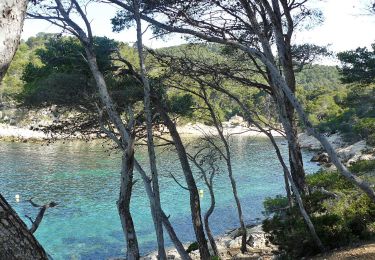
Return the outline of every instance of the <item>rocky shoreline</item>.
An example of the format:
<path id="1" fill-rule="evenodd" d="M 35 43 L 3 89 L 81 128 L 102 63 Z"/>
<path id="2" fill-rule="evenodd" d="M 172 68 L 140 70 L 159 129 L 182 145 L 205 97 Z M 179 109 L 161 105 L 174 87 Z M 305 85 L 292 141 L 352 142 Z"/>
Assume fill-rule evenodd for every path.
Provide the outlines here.
<path id="1" fill-rule="evenodd" d="M 358 161 L 365 160 L 375 160 L 375 148 L 367 144 L 365 140 L 361 140 L 357 142 L 353 143 L 349 143 L 344 141 L 343 137 L 338 133 L 327 136 L 328 141 L 329 141 L 337 153 L 342 162 L 348 166 Z M 299 134 L 299 140 L 301 148 L 308 149 L 317 152 L 310 160 L 318 163 L 328 170 L 336 170 L 336 167 L 332 164 L 330 159 L 327 153 L 323 149 L 319 141 L 312 136 L 305 133 Z"/>
<path id="2" fill-rule="evenodd" d="M 247 252 L 243 254 L 240 250 L 241 244 L 241 234 L 240 229 L 234 229 L 226 232 L 224 235 L 218 236 L 215 239 L 218 249 L 220 259 L 224 260 L 229 259 L 250 259 L 248 260 L 256 259 L 269 260 L 277 258 L 278 247 L 270 243 L 267 238 L 267 234 L 262 230 L 262 224 L 252 225 L 247 226 Z M 166 251 L 168 259 L 181 260 L 180 256 L 175 248 L 170 248 Z M 157 260 L 157 250 L 141 257 L 142 260 Z M 194 250 L 189 255 L 194 260 L 199 260 L 199 250 Z M 122 257 L 114 257 L 107 260 L 126 260 Z M 185 244 L 185 248 L 188 248 L 189 244 Z"/>
<path id="3" fill-rule="evenodd" d="M 78 118 L 82 116 L 81 112 L 69 108 L 54 105 L 47 107 L 38 109 L 16 108 L 8 108 L 0 110 L 0 140 L 19 142 L 33 142 L 55 140 L 96 139 L 104 137 L 104 134 L 101 134 L 99 129 L 92 129 L 89 134 L 83 134 L 79 131 L 68 134 L 69 129 L 66 129 L 65 133 L 55 133 L 47 130 L 66 124 L 66 128 Z M 257 137 L 267 137 L 255 127 L 248 126 L 242 117 L 236 115 L 223 124 L 224 135 L 248 136 Z M 177 126 L 178 131 L 181 135 L 199 137 L 206 135 L 213 136 L 218 135 L 216 128 L 214 126 L 210 126 L 199 123 L 190 123 Z M 270 130 L 274 136 L 282 136 L 278 131 Z M 158 134 L 168 133 L 168 131 L 164 131 Z M 159 129 L 165 129 L 163 126 Z"/>
<path id="4" fill-rule="evenodd" d="M 34 142 L 52 140 L 57 140 L 94 139 L 103 138 L 105 135 L 92 134 L 88 135 L 84 135 L 78 132 L 72 135 L 66 135 L 50 132 L 46 132 L 39 130 L 35 130 L 28 128 L 13 126 L 8 124 L 0 123 L 0 140 L 6 141 L 19 142 Z M 185 136 L 200 137 L 207 135 L 211 135 L 215 136 L 218 135 L 216 130 L 214 127 L 198 123 L 194 124 L 189 124 L 182 126 L 178 126 L 177 129 L 181 135 Z M 257 128 L 252 127 L 240 126 L 229 126 L 224 128 L 224 135 L 240 136 L 263 137 L 267 136 L 263 133 L 259 132 Z M 275 131 L 271 131 L 274 136 L 281 136 L 281 134 Z M 163 132 L 164 134 L 168 132 Z"/>

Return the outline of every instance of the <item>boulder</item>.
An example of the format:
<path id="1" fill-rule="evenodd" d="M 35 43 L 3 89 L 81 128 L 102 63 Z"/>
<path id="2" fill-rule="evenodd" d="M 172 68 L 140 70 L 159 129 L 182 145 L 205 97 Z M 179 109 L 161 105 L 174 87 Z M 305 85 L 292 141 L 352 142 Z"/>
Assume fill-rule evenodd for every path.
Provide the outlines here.
<path id="1" fill-rule="evenodd" d="M 15 118 L 11 118 L 9 121 L 9 123 L 11 126 L 15 126 L 17 123 L 16 119 Z"/>
<path id="2" fill-rule="evenodd" d="M 52 105 L 50 109 L 52 113 L 57 113 L 58 111 L 57 105 Z"/>
<path id="3" fill-rule="evenodd" d="M 240 253 L 239 253 L 235 255 L 234 255 L 232 259 L 235 260 L 254 260 L 259 258 L 259 255 L 254 256 L 252 255 Z"/>
<path id="4" fill-rule="evenodd" d="M 240 236 L 238 237 L 237 237 L 231 240 L 226 243 L 227 248 L 237 248 L 241 247 L 241 245 L 242 237 Z"/>
<path id="5" fill-rule="evenodd" d="M 362 154 L 359 158 L 359 160 L 375 160 L 375 154 Z"/>
<path id="6" fill-rule="evenodd" d="M 325 152 L 320 152 L 318 153 L 312 157 L 310 161 L 314 162 L 325 163 L 330 163 L 331 161 L 327 153 Z"/>
<path id="7" fill-rule="evenodd" d="M 362 155 L 362 151 L 366 149 L 366 142 L 363 140 L 342 148 L 341 148 L 337 150 L 337 153 L 340 159 L 346 162 L 347 162 L 350 160 L 352 161 L 350 162 L 358 161 L 359 157 Z"/>

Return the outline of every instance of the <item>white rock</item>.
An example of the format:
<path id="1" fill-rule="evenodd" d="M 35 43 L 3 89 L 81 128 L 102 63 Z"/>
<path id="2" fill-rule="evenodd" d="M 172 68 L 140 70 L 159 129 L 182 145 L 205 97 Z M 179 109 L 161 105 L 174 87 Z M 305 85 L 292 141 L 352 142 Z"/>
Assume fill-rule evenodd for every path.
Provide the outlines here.
<path id="1" fill-rule="evenodd" d="M 362 155 L 362 149 L 363 151 L 366 147 L 366 142 L 363 140 L 349 146 L 338 149 L 337 152 L 338 156 L 344 161 L 348 161 L 353 158 L 352 162 L 356 161 L 359 157 L 358 158 L 354 158 L 355 156 L 359 156 Z"/>
<path id="2" fill-rule="evenodd" d="M 232 240 L 231 240 L 226 244 L 227 248 L 236 248 L 241 247 L 241 243 L 242 237 L 240 236 L 236 238 Z"/>
<path id="3" fill-rule="evenodd" d="M 375 154 L 362 154 L 359 158 L 359 160 L 375 160 Z"/>

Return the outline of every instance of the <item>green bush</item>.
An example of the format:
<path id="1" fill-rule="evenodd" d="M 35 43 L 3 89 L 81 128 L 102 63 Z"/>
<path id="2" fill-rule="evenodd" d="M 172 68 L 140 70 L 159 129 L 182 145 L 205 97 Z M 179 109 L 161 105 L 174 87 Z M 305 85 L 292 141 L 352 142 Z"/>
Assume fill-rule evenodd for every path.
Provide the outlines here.
<path id="1" fill-rule="evenodd" d="M 264 200 L 263 204 L 265 211 L 262 213 L 265 215 L 270 215 L 270 214 L 287 207 L 288 205 L 288 198 L 281 195 L 277 195 L 276 197 L 272 198 L 273 197 L 268 197 Z"/>
<path id="2" fill-rule="evenodd" d="M 316 187 L 328 189 L 333 190 L 342 190 L 349 189 L 353 188 L 353 184 L 352 184 L 345 179 L 342 175 L 337 172 L 332 172 L 321 170 L 316 173 L 311 175 L 307 175 L 306 180 L 307 182 L 310 187 Z"/>
<path id="3" fill-rule="evenodd" d="M 367 144 L 373 146 L 375 146 L 375 133 L 370 134 L 367 138 Z"/>
<path id="4" fill-rule="evenodd" d="M 303 196 L 304 205 L 315 227 L 317 233 L 323 244 L 327 249 L 331 249 L 347 245 L 351 243 L 375 238 L 375 205 L 369 197 L 361 192 L 345 179 L 338 172 L 331 172 L 319 171 L 318 173 L 307 176 L 306 181 L 310 187 L 323 188 L 328 191 L 337 195 L 333 196 L 325 192 L 323 193 L 319 191 L 312 192 L 308 195 Z M 313 255 L 319 252 L 299 211 L 296 205 L 292 209 L 281 211 L 273 211 L 274 215 L 270 218 L 263 221 L 263 229 L 270 234 L 269 238 L 271 242 L 277 245 L 292 259 L 299 257 Z M 350 170 L 367 178 L 368 173 L 375 169 L 375 161 L 360 161 L 351 166 Z M 274 198 L 267 198 L 264 203 L 266 210 L 277 208 L 286 198 L 279 195 Z"/>
<path id="5" fill-rule="evenodd" d="M 194 242 L 190 244 L 186 250 L 187 253 L 190 253 L 194 251 L 199 249 L 199 245 L 198 242 Z"/>
<path id="6" fill-rule="evenodd" d="M 357 133 L 366 138 L 370 136 L 371 135 L 375 134 L 375 118 L 361 118 L 357 123 L 354 128 Z"/>
<path id="7" fill-rule="evenodd" d="M 357 174 L 363 175 L 361 174 L 366 173 L 375 170 L 375 160 L 365 160 L 363 161 L 359 161 L 351 165 L 350 170 Z"/>

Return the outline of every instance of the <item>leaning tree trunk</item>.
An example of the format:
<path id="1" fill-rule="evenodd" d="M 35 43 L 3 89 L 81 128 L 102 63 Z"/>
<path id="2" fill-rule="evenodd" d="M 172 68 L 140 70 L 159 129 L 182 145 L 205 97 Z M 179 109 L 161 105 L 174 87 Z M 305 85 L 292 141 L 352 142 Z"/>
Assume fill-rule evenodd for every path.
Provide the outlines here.
<path id="1" fill-rule="evenodd" d="M 156 155 L 154 143 L 153 139 L 152 120 L 152 114 L 150 96 L 150 85 L 149 80 L 146 74 L 145 58 L 143 54 L 143 44 L 141 22 L 139 11 L 140 5 L 140 0 L 134 0 L 133 2 L 135 18 L 136 22 L 137 38 L 137 44 L 139 60 L 140 65 L 142 82 L 144 87 L 144 107 L 146 119 L 147 139 L 148 151 L 150 164 L 152 185 L 155 201 L 159 205 L 161 205 L 160 199 L 159 180 L 156 162 Z M 157 239 L 158 251 L 158 258 L 161 260 L 167 259 L 164 243 L 163 227 L 162 222 L 161 213 L 159 209 L 161 206 L 159 207 L 154 207 L 152 213 L 155 229 Z"/>
<path id="2" fill-rule="evenodd" d="M 48 259 L 47 255 L 42 246 L 37 241 L 17 214 L 0 194 L 0 259 Z M 0 3 L 0 82 L 1 82 L 18 47 L 28 0 L 1 0 Z"/>
<path id="3" fill-rule="evenodd" d="M 232 165 L 231 160 L 231 154 L 229 145 L 227 140 L 223 133 L 223 130 L 219 121 L 212 106 L 208 100 L 206 91 L 202 87 L 203 97 L 209 111 L 215 127 L 223 144 L 225 148 L 225 153 L 223 156 L 227 164 L 228 176 L 230 180 L 232 191 L 235 201 L 239 220 L 241 229 L 241 234 L 242 238 L 241 243 L 241 251 L 242 253 L 246 252 L 247 233 L 246 226 L 244 221 L 242 209 L 240 201 L 237 190 L 237 186 L 236 181 L 233 175 Z"/>
<path id="4" fill-rule="evenodd" d="M 132 216 L 130 210 L 131 197 L 132 193 L 133 183 L 134 156 L 134 139 L 128 141 L 127 147 L 123 153 L 122 159 L 121 180 L 119 199 L 117 203 L 118 209 L 123 230 L 124 231 L 127 243 L 126 242 L 127 250 L 127 260 L 136 260 L 140 258 L 139 248 L 136 233 Z"/>
<path id="5" fill-rule="evenodd" d="M 161 213 L 162 219 L 163 224 L 170 237 L 170 238 L 179 254 L 182 260 L 191 260 L 190 256 L 189 255 L 186 251 L 183 245 L 177 236 L 169 220 L 169 218 L 160 207 L 160 204 L 155 203 L 154 193 L 153 193 L 151 185 L 150 180 L 146 173 L 137 161 L 136 159 L 135 162 L 135 167 L 140 174 L 142 178 L 147 195 L 149 197 L 151 208 L 159 207 L 158 208 L 158 209 Z"/>
<path id="6" fill-rule="evenodd" d="M 155 103 L 160 114 L 173 140 L 182 168 L 189 191 L 190 197 L 190 204 L 193 227 L 198 244 L 201 259 L 205 260 L 210 259 L 210 255 L 203 227 L 201 212 L 199 195 L 195 180 L 190 166 L 186 151 L 175 125 L 170 118 L 166 111 L 158 99 L 154 99 Z"/>
<path id="7" fill-rule="evenodd" d="M 263 133 L 269 138 L 274 148 L 280 163 L 282 165 L 284 173 L 284 177 L 286 177 L 290 183 L 292 187 L 292 189 L 296 196 L 297 202 L 300 212 L 306 223 L 309 229 L 311 235 L 317 245 L 321 251 L 324 251 L 324 247 L 321 242 L 317 234 L 314 226 L 310 218 L 305 209 L 298 189 L 294 182 L 289 170 L 284 162 L 283 158 L 274 138 L 271 133 L 263 128 L 262 126 L 252 119 L 252 114 L 248 108 L 241 102 L 239 98 L 227 90 L 223 88 L 214 88 L 217 90 L 225 94 L 235 101 L 241 108 L 244 111 L 246 119 L 249 124 L 253 124 Z"/>
<path id="8" fill-rule="evenodd" d="M 280 76 L 279 72 L 276 66 L 265 57 L 262 57 L 262 62 L 266 65 L 270 72 L 272 76 L 272 80 L 275 85 L 278 89 L 275 91 L 281 91 L 285 94 L 285 98 L 292 104 L 298 115 L 300 120 L 304 125 L 308 133 L 309 134 L 314 136 L 321 144 L 330 157 L 332 162 L 337 168 L 340 173 L 344 177 L 349 181 L 359 188 L 369 196 L 374 203 L 375 201 L 375 191 L 371 185 L 357 176 L 351 173 L 345 166 L 341 161 L 336 152 L 325 136 L 319 132 L 319 130 L 314 127 L 308 118 L 307 115 L 299 102 L 293 93 L 290 89 L 282 76 Z"/>
<path id="9" fill-rule="evenodd" d="M 18 259 L 22 260 L 37 259 L 48 259 L 47 255 L 42 246 L 38 242 L 21 219 L 1 195 L 0 196 L 0 259 L 5 259 L 9 260 Z"/>
<path id="10" fill-rule="evenodd" d="M 216 202 L 215 199 L 215 195 L 213 189 L 213 176 L 215 175 L 211 175 L 209 181 L 206 175 L 203 175 L 204 179 L 207 187 L 208 187 L 210 195 L 210 206 L 206 213 L 204 215 L 204 223 L 207 235 L 212 249 L 215 256 L 219 256 L 219 252 L 214 238 L 209 224 L 209 218 L 212 214 L 214 210 Z"/>
<path id="11" fill-rule="evenodd" d="M 273 11 L 275 14 L 272 19 L 274 34 L 275 32 L 275 39 L 278 52 L 278 58 L 282 67 L 282 73 L 285 79 L 286 84 L 292 93 L 296 94 L 296 83 L 291 45 L 291 41 L 294 29 L 294 25 L 291 19 L 289 10 L 287 13 L 287 8 L 285 3 L 281 3 L 285 12 L 284 14 L 287 18 L 288 22 L 283 25 L 282 18 L 282 14 L 279 1 L 272 0 Z M 304 193 L 308 191 L 305 179 L 305 173 L 303 165 L 302 155 L 298 140 L 298 134 L 295 116 L 295 110 L 293 104 L 286 98 L 282 95 L 281 100 L 285 102 L 277 104 L 285 106 L 285 114 L 280 115 L 286 118 L 283 124 L 287 136 L 289 152 L 290 172 L 292 176 L 293 180 L 300 192 Z"/>

